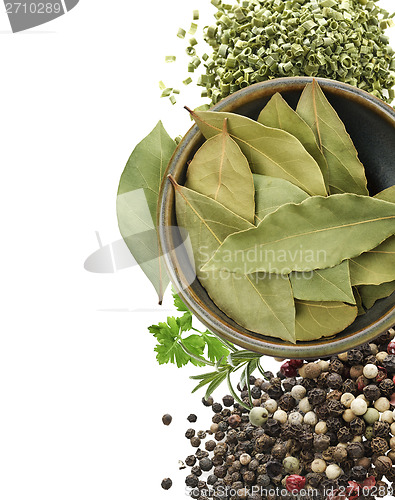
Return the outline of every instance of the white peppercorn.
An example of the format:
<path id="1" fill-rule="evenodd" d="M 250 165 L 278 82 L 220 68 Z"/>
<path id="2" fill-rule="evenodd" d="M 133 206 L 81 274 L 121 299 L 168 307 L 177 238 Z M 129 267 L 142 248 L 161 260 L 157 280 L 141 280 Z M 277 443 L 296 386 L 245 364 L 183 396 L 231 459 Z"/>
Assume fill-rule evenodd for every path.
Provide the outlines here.
<path id="1" fill-rule="evenodd" d="M 387 410 L 383 412 L 381 416 L 381 421 L 386 422 L 390 424 L 392 424 L 394 421 L 394 416 L 392 411 L 391 410 Z"/>
<path id="2" fill-rule="evenodd" d="M 288 421 L 290 424 L 299 425 L 303 423 L 303 416 L 298 412 L 291 412 L 288 417 Z"/>
<path id="3" fill-rule="evenodd" d="M 322 459 L 316 459 L 312 462 L 311 466 L 311 470 L 316 473 L 322 473 L 326 471 L 327 466 L 326 462 Z"/>
<path id="4" fill-rule="evenodd" d="M 337 465 L 335 464 L 331 464 L 326 468 L 325 473 L 328 479 L 334 480 L 338 478 L 342 473 L 343 472 L 341 468 Z"/>
<path id="5" fill-rule="evenodd" d="M 315 427 L 315 433 L 318 434 L 326 434 L 328 430 L 326 422 L 322 421 L 321 421 L 317 423 Z"/>
<path id="6" fill-rule="evenodd" d="M 390 442 L 390 444 L 391 450 L 395 450 L 395 437 L 391 437 Z"/>
<path id="7" fill-rule="evenodd" d="M 382 362 L 388 355 L 388 353 L 383 351 L 382 351 L 377 354 L 376 353 L 376 358 L 379 363 L 383 363 Z"/>
<path id="8" fill-rule="evenodd" d="M 380 412 L 383 412 L 389 410 L 390 406 L 390 403 L 387 398 L 383 397 L 381 397 L 374 403 L 374 407 Z"/>
<path id="9" fill-rule="evenodd" d="M 299 409 L 304 413 L 306 413 L 312 410 L 312 407 L 307 397 L 304 397 L 299 403 Z"/>
<path id="10" fill-rule="evenodd" d="M 322 360 L 318 362 L 318 364 L 320 367 L 322 372 L 327 372 L 329 371 L 330 363 L 328 361 Z"/>
<path id="11" fill-rule="evenodd" d="M 316 413 L 314 411 L 310 411 L 306 413 L 303 419 L 304 423 L 308 425 L 314 426 L 317 424 L 318 420 Z"/>
<path id="12" fill-rule="evenodd" d="M 245 466 L 249 464 L 252 461 L 251 456 L 245 453 L 241 455 L 239 459 L 240 463 Z"/>
<path id="13" fill-rule="evenodd" d="M 350 409 L 347 409 L 343 412 L 342 417 L 345 422 L 350 422 L 356 418 L 356 414 Z"/>
<path id="14" fill-rule="evenodd" d="M 392 425 L 391 423 L 390 431 L 391 429 L 391 434 L 395 435 L 395 423 L 394 423 Z"/>
<path id="15" fill-rule="evenodd" d="M 273 415 L 273 419 L 276 420 L 281 423 L 286 423 L 288 418 L 288 417 L 287 413 L 283 410 L 279 409 L 281 410 L 276 410 L 274 414 Z"/>
<path id="16" fill-rule="evenodd" d="M 346 408 L 350 408 L 352 402 L 354 401 L 355 397 L 353 394 L 349 393 L 344 393 L 341 397 L 340 401 Z"/>
<path id="17" fill-rule="evenodd" d="M 364 415 L 366 413 L 368 406 L 365 400 L 361 398 L 357 397 L 351 404 L 350 408 L 353 413 L 358 416 Z"/>
<path id="18" fill-rule="evenodd" d="M 273 399 L 268 399 L 264 404 L 264 408 L 266 408 L 269 413 L 273 413 L 277 410 L 278 406 L 276 401 Z"/>
<path id="19" fill-rule="evenodd" d="M 296 385 L 292 388 L 291 393 L 292 397 L 293 396 L 295 400 L 299 401 L 305 397 L 306 395 L 306 389 L 304 386 L 300 385 Z"/>
<path id="20" fill-rule="evenodd" d="M 369 344 L 371 350 L 371 354 L 375 356 L 376 356 L 378 352 L 378 349 L 377 345 L 372 343 L 373 344 Z"/>
<path id="21" fill-rule="evenodd" d="M 378 374 L 378 369 L 376 365 L 372 364 L 368 364 L 364 367 L 363 372 L 363 374 L 366 378 L 371 379 L 375 379 Z"/>

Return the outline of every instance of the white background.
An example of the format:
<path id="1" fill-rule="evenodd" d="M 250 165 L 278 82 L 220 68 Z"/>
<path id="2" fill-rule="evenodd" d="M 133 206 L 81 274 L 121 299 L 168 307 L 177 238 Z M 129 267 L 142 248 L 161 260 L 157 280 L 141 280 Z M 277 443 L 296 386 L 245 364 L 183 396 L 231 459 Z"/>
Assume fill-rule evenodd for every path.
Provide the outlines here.
<path id="1" fill-rule="evenodd" d="M 82 0 L 74 10 L 51 23 L 24 33 L 12 34 L 2 6 L 0 14 L 0 46 L 2 66 L 0 120 L 1 133 L 0 162 L 1 253 L 2 271 L 0 279 L 2 292 L 0 362 L 0 499 L 5 500 L 126 500 L 138 498 L 184 499 L 184 472 L 178 472 L 178 461 L 192 452 L 183 434 L 189 425 L 185 418 L 191 412 L 200 412 L 196 430 L 210 426 L 212 410 L 199 407 L 202 394 L 189 395 L 194 383 L 187 377 L 200 370 L 157 365 L 153 350 L 155 343 L 146 327 L 174 313 L 169 293 L 163 307 L 156 306 L 156 293 L 137 267 L 109 275 L 87 273 L 83 266 L 85 259 L 99 247 L 94 231 L 99 231 L 104 246 L 119 239 L 115 210 L 115 198 L 120 174 L 132 149 L 161 118 L 172 137 L 185 133 L 191 123 L 182 105 L 195 107 L 203 103 L 199 92 L 193 85 L 179 97 L 176 107 L 159 97 L 158 81 L 162 79 L 168 86 L 183 87 L 181 81 L 187 77 L 186 58 L 181 58 L 187 43 L 175 37 L 179 27 L 189 28 L 194 7 L 201 10 L 200 27 L 210 22 L 215 9 L 205 0 L 152 0 L 148 3 L 125 0 Z M 171 476 L 175 486 L 167 493 L 159 488 L 162 478 Z M 168 411 L 175 419 L 169 428 L 161 425 L 161 416 Z M 178 54 L 177 64 L 163 64 L 166 54 Z M 266 367 L 277 371 L 279 365 L 267 358 Z M 393 0 L 381 1 L 389 9 Z"/>

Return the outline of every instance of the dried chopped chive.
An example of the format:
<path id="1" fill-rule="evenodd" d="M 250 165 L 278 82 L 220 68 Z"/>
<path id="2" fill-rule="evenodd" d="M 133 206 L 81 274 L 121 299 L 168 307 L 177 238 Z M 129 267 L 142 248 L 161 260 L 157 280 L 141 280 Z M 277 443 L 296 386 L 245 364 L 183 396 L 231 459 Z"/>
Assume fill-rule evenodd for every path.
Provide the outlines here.
<path id="1" fill-rule="evenodd" d="M 183 80 L 183 84 L 185 85 L 189 85 L 193 81 L 191 77 L 186 78 L 188 79 Z"/>
<path id="2" fill-rule="evenodd" d="M 165 88 L 162 93 L 161 96 L 162 97 L 166 97 L 170 96 L 173 90 L 172 88 Z"/>
<path id="3" fill-rule="evenodd" d="M 176 56 L 172 56 L 173 55 L 169 56 L 165 56 L 165 62 L 168 63 L 175 62 L 176 60 Z"/>
<path id="4" fill-rule="evenodd" d="M 182 39 L 185 38 L 186 32 L 184 29 L 180 28 L 179 29 L 177 35 L 178 37 Z"/>
<path id="5" fill-rule="evenodd" d="M 159 86 L 160 90 L 164 90 L 166 87 L 166 86 L 163 81 L 159 81 Z"/>
<path id="6" fill-rule="evenodd" d="M 196 23 L 191 23 L 191 24 L 190 28 L 188 32 L 189 34 L 194 35 L 196 33 L 198 26 Z"/>
<path id="7" fill-rule="evenodd" d="M 193 47 L 192 46 L 188 46 L 186 49 L 186 51 L 187 55 L 191 56 L 195 56 L 196 54 L 196 49 Z"/>
<path id="8" fill-rule="evenodd" d="M 176 104 L 176 102 L 177 102 L 175 97 L 173 96 L 175 95 L 171 95 L 169 98 L 170 101 L 172 105 Z"/>
<path id="9" fill-rule="evenodd" d="M 194 46 L 198 44 L 197 40 L 195 40 L 197 39 L 193 37 L 191 38 L 190 38 L 189 42 L 190 46 Z"/>
<path id="10" fill-rule="evenodd" d="M 180 90 L 178 89 L 173 89 L 173 94 L 180 94 Z"/>
<path id="11" fill-rule="evenodd" d="M 199 20 L 199 10 L 193 10 L 193 20 Z"/>

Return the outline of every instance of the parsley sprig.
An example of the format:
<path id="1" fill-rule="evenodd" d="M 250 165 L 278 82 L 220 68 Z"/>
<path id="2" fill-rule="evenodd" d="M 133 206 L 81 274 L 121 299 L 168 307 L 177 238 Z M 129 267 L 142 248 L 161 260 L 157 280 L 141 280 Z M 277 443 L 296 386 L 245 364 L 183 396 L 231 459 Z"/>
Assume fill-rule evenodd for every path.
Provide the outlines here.
<path id="1" fill-rule="evenodd" d="M 201 331 L 193 327 L 193 316 L 177 293 L 173 292 L 174 304 L 178 311 L 184 313 L 178 317 L 168 317 L 166 322 L 161 322 L 148 328 L 158 342 L 155 348 L 156 358 L 159 364 L 174 363 L 180 368 L 190 363 L 198 367 L 208 366 L 212 368 L 210 372 L 189 377 L 199 382 L 191 392 L 195 392 L 201 388 L 207 386 L 205 395 L 206 399 L 226 380 L 230 393 L 239 404 L 246 408 L 252 408 L 252 400 L 250 386 L 247 382 L 251 374 L 258 369 L 264 378 L 268 378 L 261 365 L 261 355 L 250 351 L 237 349 L 234 345 L 209 331 Z M 241 387 L 247 386 L 249 397 L 249 406 L 238 396 L 232 384 L 231 375 L 241 369 L 240 383 Z"/>

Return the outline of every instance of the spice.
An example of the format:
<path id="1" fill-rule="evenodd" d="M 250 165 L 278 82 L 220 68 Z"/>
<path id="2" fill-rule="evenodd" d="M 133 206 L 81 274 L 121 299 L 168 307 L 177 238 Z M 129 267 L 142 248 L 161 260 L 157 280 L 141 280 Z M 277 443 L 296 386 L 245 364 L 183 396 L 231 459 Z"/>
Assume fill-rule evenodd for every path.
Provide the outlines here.
<path id="1" fill-rule="evenodd" d="M 172 416 L 169 414 L 165 414 L 164 416 L 163 414 L 162 420 L 163 424 L 167 426 L 171 424 L 172 420 Z"/>
<path id="2" fill-rule="evenodd" d="M 190 414 L 187 418 L 187 420 L 191 423 L 195 423 L 197 420 L 197 416 L 194 414 Z"/>
<path id="3" fill-rule="evenodd" d="M 162 480 L 161 487 L 165 490 L 169 490 L 172 486 L 172 480 L 170 478 L 166 478 Z"/>

